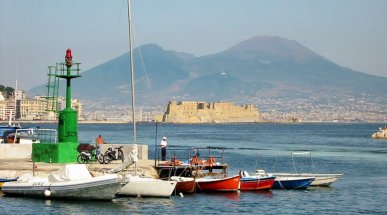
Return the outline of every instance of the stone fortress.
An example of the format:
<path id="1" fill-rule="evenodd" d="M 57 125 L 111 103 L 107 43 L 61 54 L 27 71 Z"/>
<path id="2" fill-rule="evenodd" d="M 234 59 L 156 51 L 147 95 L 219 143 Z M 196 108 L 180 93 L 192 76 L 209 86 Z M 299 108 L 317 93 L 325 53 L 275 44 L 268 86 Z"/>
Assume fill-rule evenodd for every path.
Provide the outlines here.
<path id="1" fill-rule="evenodd" d="M 262 120 L 261 115 L 258 109 L 252 104 L 242 105 L 239 106 L 229 102 L 217 102 L 211 103 L 195 101 L 181 101 L 183 102 L 170 101 L 167 106 L 167 110 L 164 114 L 155 116 L 155 120 L 159 122 L 172 123 L 228 123 L 251 122 L 261 122 Z"/>

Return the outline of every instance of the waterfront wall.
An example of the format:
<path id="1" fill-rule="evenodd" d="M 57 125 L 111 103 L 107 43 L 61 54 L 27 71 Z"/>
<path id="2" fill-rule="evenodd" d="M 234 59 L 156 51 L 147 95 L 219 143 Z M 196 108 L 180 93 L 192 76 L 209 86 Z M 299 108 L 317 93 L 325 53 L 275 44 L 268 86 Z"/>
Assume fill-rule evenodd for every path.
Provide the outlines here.
<path id="1" fill-rule="evenodd" d="M 262 122 L 262 118 L 260 113 L 258 109 L 252 104 L 242 105 L 236 105 L 232 103 L 228 102 L 218 102 L 212 103 L 193 101 L 181 101 L 183 102 L 170 101 L 164 114 L 155 116 L 155 120 L 160 122 L 177 123 L 229 123 L 252 122 Z"/>
<path id="2" fill-rule="evenodd" d="M 32 148 L 32 144 L 0 144 L 0 159 L 16 159 L 27 158 L 31 158 Z M 125 156 L 127 156 L 131 150 L 132 150 L 133 146 L 132 144 L 105 144 L 100 148 L 102 148 L 102 152 L 106 151 L 109 147 L 118 147 L 122 145 L 124 146 L 122 150 L 123 150 Z M 141 160 L 147 160 L 148 158 L 148 145 L 137 144 L 138 155 L 138 159 Z"/>
<path id="3" fill-rule="evenodd" d="M 27 158 L 31 158 L 32 148 L 32 144 L 0 144 L 0 159 L 10 159 Z"/>

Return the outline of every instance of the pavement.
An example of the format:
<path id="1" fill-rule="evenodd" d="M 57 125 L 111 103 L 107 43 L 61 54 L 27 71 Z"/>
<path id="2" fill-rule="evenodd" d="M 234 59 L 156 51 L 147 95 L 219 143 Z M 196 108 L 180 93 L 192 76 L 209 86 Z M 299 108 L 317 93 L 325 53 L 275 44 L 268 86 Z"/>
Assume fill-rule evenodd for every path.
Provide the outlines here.
<path id="1" fill-rule="evenodd" d="M 45 177 L 51 173 L 62 168 L 66 163 L 54 163 L 34 162 L 29 158 L 22 158 L 20 159 L 0 159 L 0 178 L 13 178 L 18 177 L 23 174 L 33 174 L 36 176 Z M 154 178 L 158 178 L 157 172 L 154 168 L 154 160 L 139 160 L 137 163 L 137 169 L 135 165 L 128 166 L 125 171 L 132 173 L 137 172 L 137 174 L 142 175 L 149 176 Z M 97 162 L 90 163 L 86 165 L 90 172 L 94 175 L 100 175 L 104 174 L 109 170 L 113 168 L 119 167 L 123 163 L 120 161 L 114 161 L 110 164 L 101 164 Z"/>

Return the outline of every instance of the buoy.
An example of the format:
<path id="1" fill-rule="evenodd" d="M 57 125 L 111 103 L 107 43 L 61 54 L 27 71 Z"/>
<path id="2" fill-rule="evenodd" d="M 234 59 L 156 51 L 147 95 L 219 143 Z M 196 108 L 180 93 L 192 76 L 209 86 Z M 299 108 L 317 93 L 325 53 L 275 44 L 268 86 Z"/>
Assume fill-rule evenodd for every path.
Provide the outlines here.
<path id="1" fill-rule="evenodd" d="M 51 195 L 51 191 L 49 190 L 45 190 L 44 193 L 45 196 L 48 197 Z"/>
<path id="2" fill-rule="evenodd" d="M 179 194 L 182 199 L 184 197 L 183 193 L 180 192 Z"/>

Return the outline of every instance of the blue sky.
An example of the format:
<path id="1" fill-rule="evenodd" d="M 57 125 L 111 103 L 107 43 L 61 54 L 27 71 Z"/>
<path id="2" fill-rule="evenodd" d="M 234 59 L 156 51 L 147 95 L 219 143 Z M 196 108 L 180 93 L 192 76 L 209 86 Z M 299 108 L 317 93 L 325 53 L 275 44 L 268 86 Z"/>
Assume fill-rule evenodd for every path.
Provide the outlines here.
<path id="1" fill-rule="evenodd" d="M 165 49 L 186 52 L 199 56 L 220 52 L 244 40 L 261 35 L 279 36 L 296 41 L 337 64 L 365 73 L 387 77 L 387 1 L 383 0 L 132 0 L 132 10 L 135 46 L 150 43 L 158 44 Z M 0 84 L 14 87 L 17 76 L 19 88 L 27 89 L 46 82 L 47 66 L 63 61 L 66 48 L 72 48 L 74 60 L 81 63 L 84 71 L 116 57 L 128 51 L 127 0 L 0 0 Z"/>

